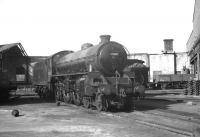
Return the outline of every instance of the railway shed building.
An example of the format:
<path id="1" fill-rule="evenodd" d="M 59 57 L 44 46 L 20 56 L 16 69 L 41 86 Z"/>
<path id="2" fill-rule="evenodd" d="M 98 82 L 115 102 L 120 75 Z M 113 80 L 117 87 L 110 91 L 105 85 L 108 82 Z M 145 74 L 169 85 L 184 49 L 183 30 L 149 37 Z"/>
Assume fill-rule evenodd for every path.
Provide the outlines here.
<path id="1" fill-rule="evenodd" d="M 8 44 L 0 45 L 0 89 L 3 89 L 6 91 L 12 89 L 16 89 L 17 85 L 21 84 L 25 84 L 29 83 L 28 67 L 29 65 L 29 58 L 26 52 L 22 46 L 21 43 L 11 43 L 13 44 Z M 0 91 L 2 92 L 4 90 Z"/>
<path id="2" fill-rule="evenodd" d="M 186 69 L 191 72 L 192 71 L 194 71 L 191 68 L 189 58 L 187 52 L 177 52 L 173 51 L 173 40 L 171 39 L 165 39 L 164 42 L 164 50 L 162 53 L 158 54 L 139 53 L 130 54 L 130 58 L 135 59 L 139 59 L 144 61 L 144 66 L 145 64 L 148 68 L 149 66 L 149 82 L 153 82 L 155 79 L 157 75 L 171 75 L 189 73 L 189 72 L 182 71 L 184 70 L 182 69 Z"/>
<path id="3" fill-rule="evenodd" d="M 190 58 L 190 62 L 194 71 L 195 76 L 196 74 L 196 79 L 200 80 L 200 24 L 199 26 L 200 22 L 200 2 L 199 0 L 195 0 L 194 10 L 193 17 L 193 29 L 189 38 L 186 45 L 188 54 Z"/>
<path id="4" fill-rule="evenodd" d="M 150 68 L 149 75 L 149 81 L 152 82 L 156 76 L 156 75 L 165 74 L 182 74 L 186 72 L 183 72 L 183 68 L 186 67 L 184 68 L 190 69 L 190 73 L 192 71 L 190 67 L 189 60 L 189 58 L 186 52 L 174 52 L 172 53 L 165 53 L 157 54 L 139 53 L 135 53 L 130 55 L 130 58 L 135 59 L 140 59 L 144 61 L 144 65 L 145 65 Z"/>

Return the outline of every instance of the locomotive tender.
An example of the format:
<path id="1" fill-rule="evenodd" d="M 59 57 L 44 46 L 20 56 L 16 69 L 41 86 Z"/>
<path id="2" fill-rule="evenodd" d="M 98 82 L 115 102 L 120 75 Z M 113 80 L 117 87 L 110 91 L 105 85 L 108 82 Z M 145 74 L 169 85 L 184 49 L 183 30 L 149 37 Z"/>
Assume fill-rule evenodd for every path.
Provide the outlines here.
<path id="1" fill-rule="evenodd" d="M 124 47 L 120 44 L 116 42 L 110 40 L 110 35 L 100 35 L 101 41 L 98 45 L 94 46 L 91 44 L 87 43 L 83 45 L 81 50 L 76 52 L 68 51 L 62 51 L 53 55 L 44 61 L 36 64 L 33 72 L 33 82 L 35 86 L 37 86 L 36 90 L 41 96 L 54 95 L 58 106 L 62 102 L 69 103 L 73 103 L 77 105 L 82 105 L 86 108 L 95 107 L 100 111 L 107 111 L 110 107 L 123 108 L 131 108 L 133 97 L 135 92 L 144 92 L 144 87 L 142 81 L 136 81 L 134 72 L 130 72 L 124 71 L 128 66 L 137 63 L 144 63 L 139 60 L 131 60 L 127 59 L 127 53 Z"/>

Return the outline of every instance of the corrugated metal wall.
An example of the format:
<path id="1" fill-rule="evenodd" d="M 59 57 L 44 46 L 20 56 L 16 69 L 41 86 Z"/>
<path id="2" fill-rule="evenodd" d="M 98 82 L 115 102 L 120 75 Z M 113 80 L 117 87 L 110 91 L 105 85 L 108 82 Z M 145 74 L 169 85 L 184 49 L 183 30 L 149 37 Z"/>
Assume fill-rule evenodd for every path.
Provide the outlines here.
<path id="1" fill-rule="evenodd" d="M 187 42 L 187 50 L 188 52 L 192 50 L 192 49 L 197 43 L 197 42 L 200 38 L 200 24 L 199 26 L 200 22 L 200 2 L 199 0 L 195 0 L 194 10 L 193 17 L 193 29 L 189 38 Z"/>
<path id="2" fill-rule="evenodd" d="M 188 55 L 186 55 L 188 54 L 184 52 L 182 53 L 178 53 L 176 54 L 176 58 L 177 66 L 176 64 L 177 68 L 177 72 L 178 71 L 182 72 L 183 66 L 185 66 L 191 70 L 190 60 Z"/>
<path id="3" fill-rule="evenodd" d="M 153 81 L 154 74 L 155 75 L 160 73 L 161 74 L 174 74 L 174 58 L 173 54 L 158 54 L 156 55 L 149 55 L 150 59 L 150 81 Z"/>

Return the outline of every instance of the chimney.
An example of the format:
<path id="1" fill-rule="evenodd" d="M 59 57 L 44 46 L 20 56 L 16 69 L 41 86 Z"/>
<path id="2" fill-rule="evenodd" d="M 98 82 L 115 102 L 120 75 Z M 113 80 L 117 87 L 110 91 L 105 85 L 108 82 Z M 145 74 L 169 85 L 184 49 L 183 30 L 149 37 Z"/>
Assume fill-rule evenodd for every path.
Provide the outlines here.
<path id="1" fill-rule="evenodd" d="M 164 42 L 164 53 L 173 53 L 173 39 L 165 39 L 163 40 Z"/>
<path id="2" fill-rule="evenodd" d="M 111 37 L 110 35 L 100 35 L 100 40 L 101 40 L 99 44 L 103 44 L 109 42 Z"/>

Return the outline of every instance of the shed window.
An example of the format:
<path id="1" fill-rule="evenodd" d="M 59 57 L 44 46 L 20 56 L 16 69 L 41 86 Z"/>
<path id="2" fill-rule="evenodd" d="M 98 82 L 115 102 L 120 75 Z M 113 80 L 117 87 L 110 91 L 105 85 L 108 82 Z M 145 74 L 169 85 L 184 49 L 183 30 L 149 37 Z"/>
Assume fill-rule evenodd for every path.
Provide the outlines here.
<path id="1" fill-rule="evenodd" d="M 22 66 L 18 67 L 16 69 L 16 74 L 25 74 L 25 68 Z"/>

